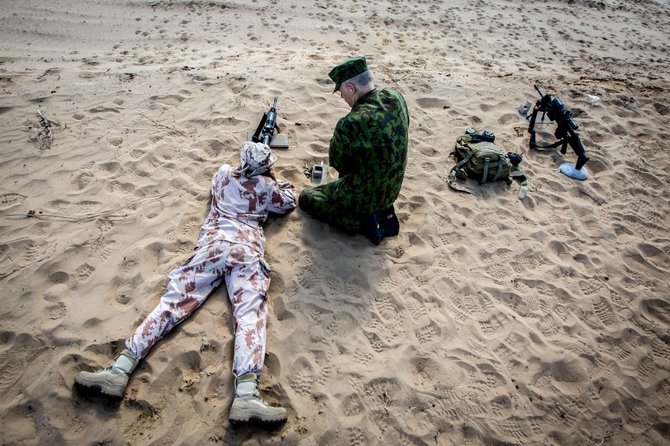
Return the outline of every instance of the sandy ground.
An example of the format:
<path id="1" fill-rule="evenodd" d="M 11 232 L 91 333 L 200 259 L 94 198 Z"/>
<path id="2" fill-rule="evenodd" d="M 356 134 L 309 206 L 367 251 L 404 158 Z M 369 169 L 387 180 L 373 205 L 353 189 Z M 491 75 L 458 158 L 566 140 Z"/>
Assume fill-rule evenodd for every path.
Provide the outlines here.
<path id="1" fill-rule="evenodd" d="M 298 444 L 305 445 L 664 445 L 670 439 L 669 136 L 669 4 L 665 1 L 391 1 L 68 1 L 2 0 L 0 4 L 0 261 L 0 445 Z M 277 175 L 294 183 L 299 191 L 310 185 L 302 166 L 324 160 L 334 125 L 349 109 L 333 91 L 327 73 L 335 65 L 359 53 L 367 56 L 377 87 L 394 86 L 406 96 L 411 116 L 409 165 L 397 207 L 402 234 L 375 247 L 362 236 L 349 237 L 297 211 L 267 223 L 267 258 L 273 269 L 268 350 L 262 388 L 270 401 L 289 408 L 289 421 L 280 429 L 232 428 L 226 419 L 232 398 L 230 306 L 223 288 L 151 353 L 134 374 L 123 401 L 113 403 L 76 391 L 72 385 L 76 372 L 106 366 L 133 328 L 158 301 L 169 271 L 187 258 L 208 208 L 209 179 L 222 162 L 236 162 L 238 147 L 275 96 L 279 96 L 279 126 L 290 138 L 290 149 L 278 153 Z M 484 185 L 476 196 L 451 192 L 443 178 L 455 140 L 469 126 L 492 129 L 503 148 L 522 152 L 531 192 L 523 203 L 517 200 L 518 185 Z M 580 183 L 553 171 L 564 161 L 575 161 L 573 152 L 529 151 L 527 122 L 516 109 L 527 100 L 535 101 L 534 83 L 561 98 L 573 111 L 589 156 L 590 179 Z M 552 142 L 553 123 L 538 127 L 545 141 Z"/>

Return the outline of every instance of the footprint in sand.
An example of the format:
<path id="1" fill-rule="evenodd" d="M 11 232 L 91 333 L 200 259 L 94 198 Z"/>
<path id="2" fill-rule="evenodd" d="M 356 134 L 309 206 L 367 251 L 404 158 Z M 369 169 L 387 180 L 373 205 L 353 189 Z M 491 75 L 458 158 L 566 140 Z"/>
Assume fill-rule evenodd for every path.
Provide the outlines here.
<path id="1" fill-rule="evenodd" d="M 415 334 L 420 344 L 425 344 L 433 342 L 440 339 L 440 335 L 441 331 L 439 327 L 436 323 L 431 321 L 431 323 L 416 330 Z"/>
<path id="2" fill-rule="evenodd" d="M 121 113 L 120 109 L 115 108 L 100 106 L 95 106 L 97 107 L 90 108 L 87 112 L 94 113 L 106 113 L 110 112 L 115 113 Z"/>
<path id="3" fill-rule="evenodd" d="M 134 160 L 137 160 L 142 157 L 145 153 L 144 151 L 138 149 L 134 149 L 129 152 L 129 156 Z"/>
<path id="4" fill-rule="evenodd" d="M 156 95 L 152 96 L 148 99 L 162 105 L 174 107 L 179 105 L 188 98 L 186 96 L 179 94 L 171 94 L 169 95 L 158 96 Z"/>
<path id="5" fill-rule="evenodd" d="M 618 318 L 608 303 L 604 299 L 600 298 L 599 300 L 593 303 L 593 308 L 596 315 L 603 325 L 609 329 L 619 322 Z"/>
<path id="6" fill-rule="evenodd" d="M 520 424 L 516 420 L 508 418 L 509 419 L 498 421 L 493 421 L 494 430 L 498 435 L 500 440 L 507 442 L 511 442 L 511 444 L 527 444 L 527 436 L 524 432 Z"/>
<path id="7" fill-rule="evenodd" d="M 543 335 L 548 338 L 551 338 L 557 335 L 560 331 L 560 327 L 553 316 L 550 314 L 544 314 L 546 315 L 540 318 L 538 324 L 538 328 Z"/>
<path id="8" fill-rule="evenodd" d="M 638 374 L 642 381 L 649 383 L 654 383 L 658 381 L 662 373 L 662 368 L 658 364 L 652 357 L 648 356 L 644 356 L 639 362 L 637 367 L 638 369 Z"/>
<path id="9" fill-rule="evenodd" d="M 0 334 L 0 346 L 2 350 L 0 353 L 0 394 L 7 398 L 19 395 L 28 383 L 23 383 L 22 388 L 15 387 L 16 383 L 20 380 L 23 374 L 26 369 L 26 365 L 29 364 L 46 349 L 46 348 L 40 340 L 27 333 L 16 334 L 10 331 L 2 331 Z"/>
<path id="10" fill-rule="evenodd" d="M 367 382 L 364 386 L 361 393 L 364 397 L 364 401 L 367 411 L 378 416 L 386 413 L 388 405 L 394 401 L 401 388 L 400 383 L 395 378 L 381 377 Z"/>
<path id="11" fill-rule="evenodd" d="M 349 335 L 351 335 L 354 329 L 359 326 L 357 319 L 349 313 L 344 311 L 335 313 L 331 318 L 330 322 L 326 325 L 325 330 L 331 337 L 333 339 L 341 339 L 345 338 Z"/>
<path id="12" fill-rule="evenodd" d="M 0 209 L 4 210 L 11 207 L 15 205 L 24 203 L 27 197 L 25 195 L 14 193 L 4 194 L 0 195 Z"/>
<path id="13" fill-rule="evenodd" d="M 348 444 L 354 446 L 359 446 L 368 444 L 368 443 L 362 430 L 356 427 L 346 429 L 346 435 L 349 441 Z"/>
<path id="14" fill-rule="evenodd" d="M 340 408 L 343 414 L 348 417 L 355 416 L 361 414 L 365 409 L 362 401 L 360 396 L 356 393 L 352 393 L 345 397 L 340 404 Z"/>
<path id="15" fill-rule="evenodd" d="M 48 277 L 48 281 L 53 284 L 64 284 L 68 283 L 70 279 L 70 275 L 66 272 L 62 271 L 57 271 L 53 273 L 51 273 Z"/>
<path id="16" fill-rule="evenodd" d="M 392 302 L 389 296 L 376 298 L 373 307 L 373 311 L 369 319 L 365 325 L 367 338 L 372 341 L 379 347 L 378 342 L 380 342 L 385 346 L 392 344 L 401 335 L 405 332 L 405 327 L 402 308 Z"/>
<path id="17" fill-rule="evenodd" d="M 407 268 L 403 267 L 398 270 L 399 271 L 388 275 L 381 281 L 379 286 L 383 291 L 387 292 L 391 292 L 399 288 L 408 282 L 412 277 Z"/>
<path id="18" fill-rule="evenodd" d="M 313 376 L 314 374 L 312 364 L 303 356 L 299 356 L 290 367 L 291 372 L 289 372 L 289 383 L 292 389 L 298 394 L 304 397 L 308 397 L 312 392 L 312 387 L 314 380 Z"/>
<path id="19" fill-rule="evenodd" d="M 101 218 L 96 221 L 96 224 L 101 234 L 105 234 L 112 230 L 114 226 L 114 223 L 107 219 Z"/>
<path id="20" fill-rule="evenodd" d="M 12 350 L 0 352 L 0 394 L 3 394 L 11 388 L 19 379 L 25 367 L 25 364 L 23 358 L 23 353 Z"/>
<path id="21" fill-rule="evenodd" d="M 492 335 L 496 334 L 507 327 L 509 323 L 508 318 L 504 314 L 500 313 L 492 315 L 489 319 L 483 321 L 479 321 L 479 327 L 481 332 L 485 335 Z"/>
<path id="22" fill-rule="evenodd" d="M 87 263 L 84 263 L 75 270 L 75 275 L 78 281 L 82 283 L 86 282 L 95 271 L 95 267 Z"/>
<path id="23" fill-rule="evenodd" d="M 119 286 L 116 292 L 115 301 L 124 306 L 130 304 L 133 300 L 134 292 L 136 291 L 132 279 L 139 274 L 138 269 L 139 263 L 134 260 L 130 259 L 123 262 L 121 267 L 120 274 L 117 278 Z"/>
<path id="24" fill-rule="evenodd" d="M 447 101 L 443 99 L 431 97 L 424 97 L 419 99 L 418 97 L 417 102 L 420 107 L 424 109 L 447 109 L 451 108 L 451 104 Z"/>
<path id="25" fill-rule="evenodd" d="M 88 171 L 83 171 L 72 180 L 71 184 L 78 190 L 82 190 L 86 188 L 90 183 L 94 181 L 94 174 Z"/>
<path id="26" fill-rule="evenodd" d="M 384 351 L 388 348 L 388 345 L 383 342 L 380 337 L 376 333 L 372 332 L 365 332 L 365 335 L 372 348 L 376 353 L 380 353 Z"/>
<path id="27" fill-rule="evenodd" d="M 421 295 L 415 292 L 412 292 L 408 304 L 408 309 L 413 320 L 417 321 L 428 314 L 428 311 L 422 300 Z"/>
<path id="28" fill-rule="evenodd" d="M 67 307 L 61 302 L 59 302 L 54 305 L 48 307 L 45 309 L 49 310 L 49 319 L 54 320 L 59 320 L 64 318 L 67 314 Z"/>
<path id="29" fill-rule="evenodd" d="M 199 227 L 200 223 L 200 219 L 195 217 L 188 217 L 180 226 L 182 235 L 187 236 L 192 238 L 197 235 L 194 228 Z"/>
<path id="30" fill-rule="evenodd" d="M 362 351 L 356 351 L 353 355 L 354 361 L 360 364 L 365 365 L 369 364 L 372 359 L 373 359 L 373 355 Z"/>

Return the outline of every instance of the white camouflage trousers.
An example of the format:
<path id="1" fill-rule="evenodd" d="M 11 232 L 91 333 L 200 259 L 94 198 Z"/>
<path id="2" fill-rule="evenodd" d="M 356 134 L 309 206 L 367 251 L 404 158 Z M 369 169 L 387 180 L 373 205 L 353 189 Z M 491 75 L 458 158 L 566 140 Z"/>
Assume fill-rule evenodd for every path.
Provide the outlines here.
<path id="1" fill-rule="evenodd" d="M 161 298 L 159 303 L 126 341 L 126 347 L 138 358 L 145 357 L 154 344 L 195 311 L 220 284 L 225 281 L 232 306 L 235 342 L 234 347 L 233 374 L 237 377 L 249 372 L 260 373 L 263 367 L 266 343 L 267 305 L 267 295 L 270 283 L 270 270 L 262 255 L 248 246 L 219 240 L 199 244 L 191 258 L 170 273 L 166 292 Z"/>

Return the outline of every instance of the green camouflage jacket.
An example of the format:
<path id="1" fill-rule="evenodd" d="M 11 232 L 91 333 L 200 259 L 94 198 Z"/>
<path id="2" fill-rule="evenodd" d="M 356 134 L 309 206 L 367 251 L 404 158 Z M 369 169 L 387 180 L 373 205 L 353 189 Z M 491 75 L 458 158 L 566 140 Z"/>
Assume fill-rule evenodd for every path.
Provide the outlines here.
<path id="1" fill-rule="evenodd" d="M 356 214 L 366 214 L 390 207 L 399 195 L 407 163 L 409 116 L 406 102 L 400 93 L 392 89 L 374 90 L 359 99 L 348 114 L 339 120 L 329 146 L 329 163 L 340 173 L 334 193 L 334 197 L 346 209 Z"/>

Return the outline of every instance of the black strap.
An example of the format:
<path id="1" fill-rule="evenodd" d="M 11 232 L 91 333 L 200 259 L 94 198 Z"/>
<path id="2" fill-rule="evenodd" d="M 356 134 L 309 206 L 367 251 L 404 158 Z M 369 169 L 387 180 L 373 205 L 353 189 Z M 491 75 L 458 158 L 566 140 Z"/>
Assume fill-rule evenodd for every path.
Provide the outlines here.
<path id="1" fill-rule="evenodd" d="M 498 162 L 498 168 L 496 174 L 493 179 L 494 182 L 498 180 L 499 179 L 503 169 L 503 158 L 501 157 L 499 157 Z"/>
<path id="2" fill-rule="evenodd" d="M 551 148 L 555 148 L 567 142 L 567 139 L 562 139 L 555 142 L 549 145 L 538 145 L 536 144 L 535 131 L 533 131 L 531 135 L 530 142 L 530 148 L 534 149 L 538 148 L 543 149 Z"/>
<path id="3" fill-rule="evenodd" d="M 471 151 L 464 159 L 459 162 L 454 166 L 452 168 L 446 176 L 447 182 L 450 188 L 456 191 L 461 192 L 472 194 L 469 190 L 460 189 L 455 186 L 455 182 L 456 174 L 472 157 L 474 155 L 474 151 Z"/>
<path id="4" fill-rule="evenodd" d="M 489 156 L 484 159 L 484 164 L 482 172 L 482 177 L 480 181 L 480 184 L 484 184 L 487 180 L 489 167 L 490 160 Z"/>

